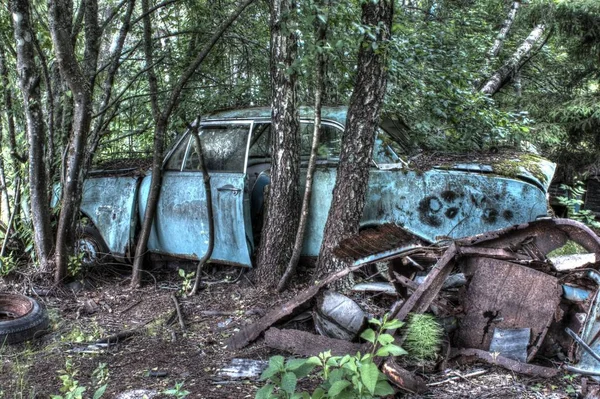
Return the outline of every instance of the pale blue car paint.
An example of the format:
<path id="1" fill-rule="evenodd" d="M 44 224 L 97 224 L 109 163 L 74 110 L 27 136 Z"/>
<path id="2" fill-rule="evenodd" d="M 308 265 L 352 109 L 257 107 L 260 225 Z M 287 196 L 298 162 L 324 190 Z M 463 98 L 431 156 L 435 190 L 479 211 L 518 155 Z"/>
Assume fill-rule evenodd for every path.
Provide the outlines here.
<path id="1" fill-rule="evenodd" d="M 540 159 L 538 167 L 546 178 L 539 179 L 522 167 L 522 180 L 497 176 L 490 165 L 462 164 L 420 172 L 401 169 L 401 163 L 373 164 L 370 174 L 366 205 L 361 225 L 365 227 L 391 222 L 404 227 L 408 231 L 423 239 L 431 242 L 473 235 L 530 221 L 546 215 L 546 192 L 554 170 L 554 164 Z M 157 213 L 148 244 L 149 251 L 189 259 L 198 259 L 205 253 L 208 243 L 208 229 L 202 173 L 198 171 L 165 171 Z M 86 179 L 82 209 L 98 229 L 113 254 L 123 258 L 133 243 L 133 235 L 144 214 L 151 176 L 149 172 L 145 177 L 100 177 Z M 251 267 L 251 256 L 254 250 L 251 214 L 250 203 L 263 203 L 255 200 L 262 195 L 262 189 L 254 192 L 249 185 L 246 167 L 240 173 L 210 172 L 215 229 L 215 245 L 211 261 Z M 331 202 L 336 175 L 335 163 L 329 162 L 318 166 L 315 176 L 310 213 L 302 255 L 315 256 L 319 253 L 324 228 Z M 238 123 L 267 122 L 270 116 L 270 108 L 229 111 L 207 116 L 206 123 Z M 346 114 L 346 108 L 334 107 L 324 109 L 323 120 L 342 129 Z M 311 115 L 309 108 L 301 108 L 301 117 L 308 121 Z"/>
<path id="2" fill-rule="evenodd" d="M 99 177 L 87 179 L 84 183 L 81 210 L 99 230 L 108 248 L 113 255 L 120 258 L 125 258 L 130 251 L 129 247 L 133 242 L 134 227 L 136 223 L 136 206 L 139 177 L 126 176 L 124 177 Z"/>

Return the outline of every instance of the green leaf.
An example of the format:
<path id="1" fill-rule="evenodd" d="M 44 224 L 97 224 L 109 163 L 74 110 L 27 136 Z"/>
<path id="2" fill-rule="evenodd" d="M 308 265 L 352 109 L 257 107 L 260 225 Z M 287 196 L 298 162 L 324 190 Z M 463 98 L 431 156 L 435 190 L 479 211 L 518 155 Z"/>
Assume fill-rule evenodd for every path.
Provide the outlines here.
<path id="1" fill-rule="evenodd" d="M 390 344 L 394 341 L 394 337 L 392 335 L 388 334 L 381 334 L 378 338 L 377 340 L 379 344 L 383 346 L 386 345 Z"/>
<path id="2" fill-rule="evenodd" d="M 392 395 L 394 394 L 394 390 L 389 383 L 385 380 L 381 380 L 377 382 L 373 395 L 376 396 L 385 396 Z"/>
<path id="3" fill-rule="evenodd" d="M 267 384 L 257 391 L 255 398 L 256 399 L 269 399 L 274 389 L 274 385 L 270 384 Z"/>
<path id="4" fill-rule="evenodd" d="M 260 377 L 260 380 L 265 380 L 270 379 L 274 376 L 281 371 L 280 369 L 271 365 L 269 365 L 262 373 Z"/>
<path id="5" fill-rule="evenodd" d="M 281 383 L 281 388 L 286 392 L 291 395 L 295 391 L 297 383 L 297 378 L 295 374 L 291 372 L 287 372 L 282 376 Z"/>
<path id="6" fill-rule="evenodd" d="M 287 368 L 285 369 L 291 371 L 295 370 L 304 365 L 307 361 L 306 359 L 292 359 L 288 361 L 285 368 Z"/>
<path id="7" fill-rule="evenodd" d="M 376 364 L 372 362 L 370 362 L 363 365 L 360 371 L 361 376 L 361 380 L 367 388 L 371 394 L 373 394 L 378 381 L 379 374 L 379 370 Z"/>
<path id="8" fill-rule="evenodd" d="M 396 345 L 388 345 L 381 347 L 377 350 L 376 355 L 377 356 L 397 356 L 406 355 L 408 352 L 402 348 Z"/>
<path id="9" fill-rule="evenodd" d="M 345 374 L 345 371 L 342 369 L 335 369 L 330 372 L 328 381 L 333 384 L 334 383 L 343 379 Z"/>
<path id="10" fill-rule="evenodd" d="M 307 376 L 313 371 L 316 366 L 312 364 L 305 363 L 305 364 L 300 367 L 297 369 L 292 371 L 296 376 L 298 379 L 303 378 Z"/>
<path id="11" fill-rule="evenodd" d="M 319 388 L 316 388 L 311 397 L 311 399 L 320 399 L 324 397 L 325 393 L 325 392 L 321 387 L 317 387 Z"/>
<path id="12" fill-rule="evenodd" d="M 378 326 L 381 326 L 382 324 L 383 323 L 379 320 L 375 318 L 373 318 L 368 321 L 370 325 L 371 324 Z"/>
<path id="13" fill-rule="evenodd" d="M 306 362 L 306 364 L 309 364 L 317 366 L 322 366 L 322 363 L 320 358 L 316 356 L 311 356 Z"/>
<path id="14" fill-rule="evenodd" d="M 392 319 L 392 320 L 387 321 L 383 324 L 383 328 L 384 330 L 391 329 L 397 329 L 403 326 L 404 324 L 405 323 L 401 321 L 396 319 Z"/>
<path id="15" fill-rule="evenodd" d="M 108 385 L 109 384 L 104 384 L 104 385 L 98 388 L 95 392 L 93 396 L 93 399 L 97 399 L 101 398 L 104 393 L 105 392 Z"/>
<path id="16" fill-rule="evenodd" d="M 328 391 L 328 397 L 332 398 L 338 395 L 345 389 L 352 384 L 350 383 L 352 382 L 345 380 L 341 380 L 334 383 L 333 383 L 331 387 Z"/>
<path id="17" fill-rule="evenodd" d="M 373 344 L 375 343 L 376 336 L 375 332 L 371 329 L 367 329 L 361 333 L 360 337 L 369 342 Z"/>

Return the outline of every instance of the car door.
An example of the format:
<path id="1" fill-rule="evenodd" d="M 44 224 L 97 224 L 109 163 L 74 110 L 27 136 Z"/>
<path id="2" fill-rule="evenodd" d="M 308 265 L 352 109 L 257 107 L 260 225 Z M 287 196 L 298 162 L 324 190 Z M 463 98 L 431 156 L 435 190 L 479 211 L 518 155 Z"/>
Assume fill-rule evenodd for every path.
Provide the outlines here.
<path id="1" fill-rule="evenodd" d="M 251 256 L 252 244 L 249 217 L 249 196 L 247 191 L 246 160 L 252 121 L 237 121 L 233 122 L 211 122 L 202 125 L 199 134 L 206 166 L 209 171 L 214 225 L 214 249 L 211 257 L 212 261 L 251 267 Z M 209 241 L 208 217 L 206 205 L 206 198 L 197 143 L 192 134 L 188 133 L 180 141 L 166 160 L 160 197 L 155 218 L 148 243 L 148 249 L 153 252 L 191 259 L 198 259 L 206 253 Z M 146 176 L 141 184 L 139 201 L 142 221 L 150 185 L 151 176 Z"/>

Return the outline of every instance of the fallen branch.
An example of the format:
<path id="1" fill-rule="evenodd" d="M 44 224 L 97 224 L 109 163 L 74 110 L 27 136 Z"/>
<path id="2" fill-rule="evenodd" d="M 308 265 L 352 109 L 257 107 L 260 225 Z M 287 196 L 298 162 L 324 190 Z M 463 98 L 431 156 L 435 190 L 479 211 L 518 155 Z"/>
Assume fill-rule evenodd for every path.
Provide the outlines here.
<path id="1" fill-rule="evenodd" d="M 141 303 L 142 303 L 142 300 L 138 300 L 138 301 L 129 306 L 120 312 L 120 314 L 123 314 L 127 312 Z"/>
<path id="2" fill-rule="evenodd" d="M 205 316 L 229 316 L 240 315 L 240 313 L 236 311 L 220 311 L 209 310 L 205 311 L 196 312 L 200 315 Z M 254 309 L 250 309 L 241 314 L 245 316 L 257 315 L 261 316 L 265 314 L 265 310 L 258 308 Z"/>
<path id="3" fill-rule="evenodd" d="M 457 372 L 452 372 L 456 375 L 455 376 L 444 379 L 444 380 L 432 383 L 428 383 L 427 386 L 430 387 L 442 385 L 446 383 L 460 379 L 469 379 L 467 378 L 478 376 L 486 373 L 490 370 L 478 370 L 464 375 L 462 375 Z"/>
<path id="4" fill-rule="evenodd" d="M 483 350 L 470 348 L 471 349 L 452 350 L 452 358 L 460 356 L 458 360 L 459 364 L 465 364 L 480 360 L 493 365 L 497 365 L 518 373 L 531 376 L 550 378 L 555 376 L 562 372 L 558 369 L 540 366 L 521 362 L 493 353 L 488 352 Z"/>
<path id="5" fill-rule="evenodd" d="M 177 298 L 173 292 L 171 295 L 171 299 L 173 300 L 177 314 L 180 326 L 183 332 L 186 328 L 178 299 Z"/>

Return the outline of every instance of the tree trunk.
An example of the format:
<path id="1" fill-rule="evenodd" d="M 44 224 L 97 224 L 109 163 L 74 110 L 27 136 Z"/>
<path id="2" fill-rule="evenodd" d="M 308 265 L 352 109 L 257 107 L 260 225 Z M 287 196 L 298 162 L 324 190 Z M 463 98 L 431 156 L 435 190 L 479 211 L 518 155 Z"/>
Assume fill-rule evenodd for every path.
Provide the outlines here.
<path id="1" fill-rule="evenodd" d="M 516 16 L 517 11 L 520 5 L 520 0 L 514 1 L 504 22 L 501 29 L 487 55 L 488 62 L 493 58 L 497 57 L 511 28 Z"/>
<path id="2" fill-rule="evenodd" d="M 7 122 L 8 140 L 11 158 L 15 172 L 19 170 L 18 165 L 26 161 L 26 158 L 17 151 L 14 116 L 14 110 L 13 108 L 11 86 L 8 73 L 8 68 L 6 64 L 6 58 L 3 46 L 0 46 L 0 84 L 2 88 L 5 110 L 7 118 Z"/>
<path id="3" fill-rule="evenodd" d="M 44 151 L 45 135 L 43 117 L 41 108 L 40 79 L 34 57 L 34 48 L 32 40 L 35 34 L 30 26 L 30 6 L 28 0 L 12 0 L 11 5 L 14 23 L 14 35 L 16 43 L 17 59 L 17 68 L 20 86 L 23 97 L 27 128 L 27 135 L 29 147 L 29 175 L 31 210 L 34 229 L 34 239 L 36 254 L 42 270 L 47 272 L 51 270 L 51 256 L 53 245 L 53 238 L 49 218 L 50 214 L 46 176 L 46 166 L 44 162 Z M 18 208 L 18 204 L 15 205 L 14 213 Z"/>
<path id="4" fill-rule="evenodd" d="M 316 60 L 316 69 L 314 123 L 314 130 L 310 157 L 306 175 L 305 191 L 302 202 L 302 206 L 298 228 L 291 257 L 285 271 L 278 284 L 277 288 L 279 292 L 283 291 L 295 272 L 301 255 L 308 218 L 312 193 L 313 178 L 316 167 L 317 154 L 321 131 L 321 122 L 322 100 L 324 89 L 324 80 L 327 58 L 324 48 L 327 34 L 327 21 L 324 21 L 317 17 L 315 20 L 315 38 L 316 46 L 323 51 L 317 51 Z M 320 6 L 327 7 L 327 0 L 324 0 Z M 316 12 L 326 11 L 320 8 Z"/>
<path id="5" fill-rule="evenodd" d="M 155 122 L 154 149 L 151 183 L 144 218 L 136 247 L 132 276 L 130 287 L 135 289 L 141 285 L 141 268 L 157 205 L 159 199 L 162 180 L 163 142 L 169 119 L 177 104 L 182 91 L 193 74 L 209 53 L 226 30 L 254 0 L 245 0 L 229 17 L 214 34 L 184 72 L 172 90 L 168 101 L 163 108 L 163 112 L 159 112 L 157 95 L 158 91 L 156 76 L 153 67 L 152 44 L 151 40 L 152 28 L 149 16 L 151 11 L 148 7 L 147 0 L 142 0 L 144 31 L 144 47 L 146 67 L 149 80 L 151 105 Z"/>
<path id="6" fill-rule="evenodd" d="M 528 55 L 535 44 L 540 41 L 546 27 L 542 24 L 536 25 L 536 26 L 525 40 L 507 61 L 496 71 L 489 77 L 481 89 L 481 93 L 492 96 L 508 83 L 510 82 L 515 74 L 521 67 L 526 60 Z"/>
<path id="7" fill-rule="evenodd" d="M 8 221 L 9 215 L 9 202 L 5 171 L 4 158 L 3 154 L 0 151 L 0 224 L 3 222 Z M 2 146 L 3 140 L 3 128 L 2 119 L 0 116 L 0 146 Z"/>
<path id="8" fill-rule="evenodd" d="M 90 134 L 90 149 L 86 154 L 85 165 L 88 170 L 91 165 L 93 156 L 99 144 L 101 137 L 101 133 L 106 126 L 105 119 L 111 98 L 115 79 L 121 63 L 121 58 L 123 47 L 131 26 L 131 19 L 136 1 L 134 0 L 127 0 L 127 7 L 115 46 L 110 56 L 111 59 L 105 79 L 103 83 L 103 96 L 99 108 L 99 115 Z"/>
<path id="9" fill-rule="evenodd" d="M 328 215 L 316 270 L 317 279 L 344 267 L 333 255 L 333 249 L 344 239 L 358 233 L 360 221 L 363 213 L 372 157 L 372 153 L 380 108 L 384 98 L 387 80 L 386 71 L 387 63 L 385 47 L 390 36 L 393 13 L 393 2 L 389 0 L 380 0 L 376 2 L 365 2 L 362 7 L 362 23 L 378 33 L 375 41 L 365 34 L 359 49 L 356 82 L 350 102 L 346 126 L 342 140 L 342 146 L 331 208 Z M 349 281 L 345 279 L 334 283 L 336 288 L 346 289 Z"/>
<path id="10" fill-rule="evenodd" d="M 152 37 L 152 28 L 149 10 L 148 0 L 141 0 L 143 19 L 143 40 L 144 46 L 145 68 L 147 72 L 151 108 L 155 126 L 152 171 L 152 175 L 145 213 L 141 229 L 136 247 L 130 288 L 138 288 L 141 284 L 141 273 L 142 265 L 159 197 L 162 177 L 162 160 L 164 133 L 165 127 L 158 106 L 158 86 L 157 79 L 154 67 Z"/>
<path id="11" fill-rule="evenodd" d="M 296 72 L 291 70 L 297 51 L 297 40 L 290 16 L 295 13 L 295 0 L 273 0 L 271 4 L 271 58 L 270 65 L 272 86 L 271 127 L 271 181 L 268 199 L 266 203 L 266 218 L 259 247 L 256 277 L 263 287 L 275 287 L 280 278 L 284 267 L 291 257 L 299 221 L 300 200 L 299 186 L 300 146 L 299 118 L 297 106 L 297 79 Z"/>
<path id="12" fill-rule="evenodd" d="M 72 251 L 72 243 L 74 243 L 76 223 L 78 219 L 85 168 L 83 163 L 85 146 L 91 123 L 92 109 L 92 93 L 99 48 L 98 8 L 96 0 L 88 0 L 83 3 L 85 24 L 85 47 L 82 65 L 78 63 L 71 40 L 73 9 L 70 0 L 49 0 L 48 5 L 50 20 L 50 30 L 61 74 L 72 92 L 74 105 L 74 118 L 66 161 L 66 178 L 63 185 L 61 203 L 61 211 L 59 216 L 56 243 L 56 258 L 55 282 L 61 282 L 66 275 L 68 258 Z"/>

